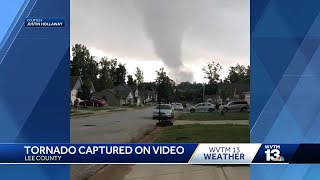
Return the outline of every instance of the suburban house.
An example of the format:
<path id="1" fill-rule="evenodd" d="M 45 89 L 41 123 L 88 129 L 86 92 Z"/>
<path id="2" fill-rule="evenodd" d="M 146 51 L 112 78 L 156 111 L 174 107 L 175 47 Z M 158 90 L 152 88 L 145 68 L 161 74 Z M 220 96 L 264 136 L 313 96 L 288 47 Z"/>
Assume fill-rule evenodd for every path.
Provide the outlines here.
<path id="1" fill-rule="evenodd" d="M 244 100 L 248 102 L 248 103 L 250 107 L 250 92 L 244 92 Z"/>
<path id="2" fill-rule="evenodd" d="M 141 99 L 141 95 L 140 90 L 139 90 L 137 85 L 130 85 L 122 84 L 127 86 L 131 89 L 133 96 L 133 104 L 138 105 L 142 103 Z"/>
<path id="3" fill-rule="evenodd" d="M 232 84 L 232 88 L 234 89 L 233 94 L 230 98 L 232 99 L 230 100 L 245 100 L 245 97 L 248 92 L 250 97 L 250 85 L 245 83 L 234 83 L 236 84 Z"/>
<path id="4" fill-rule="evenodd" d="M 205 97 L 204 97 L 206 102 L 210 103 L 214 103 L 212 104 L 216 103 L 220 103 L 221 100 L 220 99 L 219 95 L 215 94 L 211 95 L 205 95 Z"/>
<path id="5" fill-rule="evenodd" d="M 105 99 L 108 104 L 109 105 L 114 106 L 129 105 L 133 105 L 134 103 L 134 98 L 136 94 L 135 93 L 128 85 L 124 84 L 121 84 L 116 87 L 112 89 L 105 89 L 101 91 L 94 94 L 93 97 L 93 98 L 100 99 Z"/>
<path id="6" fill-rule="evenodd" d="M 153 101 L 157 101 L 157 93 L 156 95 L 155 91 L 151 91 L 144 89 L 146 90 L 141 90 L 140 92 L 141 96 L 141 100 L 145 103 L 151 102 Z"/>
<path id="7" fill-rule="evenodd" d="M 228 88 L 228 93 L 229 95 L 225 102 L 222 103 L 226 103 L 232 101 L 236 101 L 243 100 L 247 101 L 250 106 L 250 88 L 249 84 L 241 83 L 235 83 L 233 84 L 229 84 L 227 90 Z M 215 103 L 221 103 L 222 101 L 222 100 L 219 95 L 213 94 L 215 95 L 205 95 L 205 100 L 206 102 Z"/>
<path id="8" fill-rule="evenodd" d="M 157 97 L 155 92 L 144 89 L 139 90 L 138 85 L 133 85 L 121 84 L 111 89 L 105 89 L 101 91 L 94 94 L 93 98 L 106 100 L 107 103 L 112 106 L 133 105 L 139 105 L 143 103 L 145 103 L 156 100 Z"/>
<path id="9" fill-rule="evenodd" d="M 143 88 L 139 89 L 137 85 L 128 85 L 130 89 L 134 92 L 134 104 L 139 105 L 143 103 L 145 103 L 153 101 L 157 101 L 157 94 L 153 91 L 148 90 Z"/>
<path id="10" fill-rule="evenodd" d="M 73 106 L 75 100 L 77 99 L 77 94 L 80 90 L 81 91 L 82 80 L 81 77 L 77 76 L 71 76 L 70 79 L 70 102 Z"/>

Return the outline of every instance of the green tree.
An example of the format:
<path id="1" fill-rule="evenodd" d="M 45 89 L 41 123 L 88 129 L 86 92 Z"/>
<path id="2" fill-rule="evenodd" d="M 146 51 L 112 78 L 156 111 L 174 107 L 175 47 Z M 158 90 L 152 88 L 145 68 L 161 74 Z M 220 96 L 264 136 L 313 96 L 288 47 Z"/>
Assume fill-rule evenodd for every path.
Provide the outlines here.
<path id="1" fill-rule="evenodd" d="M 115 59 L 111 59 L 110 61 L 110 65 L 111 77 L 113 79 L 115 79 L 115 76 L 118 63 L 116 57 Z"/>
<path id="2" fill-rule="evenodd" d="M 219 84 L 219 86 L 218 93 L 217 93 L 220 97 L 222 99 L 222 103 L 224 103 L 228 97 L 229 97 L 231 93 L 229 89 L 229 83 L 225 82 L 223 82 Z"/>
<path id="3" fill-rule="evenodd" d="M 209 80 L 208 84 L 205 85 L 205 94 L 208 95 L 217 94 L 218 87 L 218 83 L 220 80 L 220 73 L 222 69 L 222 66 L 218 63 L 216 63 L 212 61 L 212 62 L 207 63 L 207 65 L 202 68 L 204 69 L 202 69 L 205 74 L 205 78 Z"/>
<path id="4" fill-rule="evenodd" d="M 125 83 L 126 76 L 127 72 L 125 65 L 126 64 L 119 63 L 117 67 L 115 68 L 115 72 L 114 70 L 112 77 L 113 75 L 113 85 L 116 86 L 120 85 L 121 84 Z"/>
<path id="5" fill-rule="evenodd" d="M 133 79 L 132 75 L 127 75 L 127 84 L 130 85 L 135 85 L 136 84 L 134 80 Z"/>
<path id="6" fill-rule="evenodd" d="M 207 84 L 205 84 L 205 93 L 206 95 L 210 95 L 217 94 L 218 86 L 217 82 L 211 82 L 210 84 L 210 82 Z"/>
<path id="7" fill-rule="evenodd" d="M 110 60 L 108 66 L 109 64 L 110 75 L 113 85 L 114 86 L 118 86 L 120 84 L 125 83 L 127 72 L 125 65 L 126 64 L 119 63 L 118 65 L 118 62 L 116 58 Z"/>
<path id="8" fill-rule="evenodd" d="M 90 59 L 91 56 L 90 55 L 89 49 L 85 46 L 81 44 L 74 44 L 76 45 L 72 46 L 72 59 L 70 63 L 70 72 L 71 76 L 81 76 L 83 79 L 83 73 L 85 66 L 86 60 L 87 62 L 89 58 Z"/>
<path id="9" fill-rule="evenodd" d="M 202 69 L 205 74 L 205 78 L 209 80 L 209 84 L 217 83 L 220 79 L 220 71 L 222 70 L 222 66 L 218 63 L 216 63 L 213 61 L 208 63 L 207 64 L 207 65 L 202 68 Z"/>
<path id="10" fill-rule="evenodd" d="M 176 89 L 174 95 L 174 101 L 178 101 L 182 100 L 182 94 L 180 90 L 178 89 Z"/>
<path id="11" fill-rule="evenodd" d="M 77 96 L 78 98 L 86 100 L 91 98 L 92 96 L 92 83 L 89 79 L 85 79 L 83 82 L 82 86 L 81 87 L 81 91 L 79 91 Z"/>
<path id="12" fill-rule="evenodd" d="M 181 97 L 180 98 L 179 100 L 184 101 L 188 101 L 196 103 L 201 102 L 202 102 L 203 96 L 203 84 L 194 82 L 195 83 L 191 83 L 187 81 L 188 82 L 182 82 L 176 86 L 176 93 L 177 91 L 179 92 L 175 94 Z"/>
<path id="13" fill-rule="evenodd" d="M 72 59 L 70 62 L 70 75 L 73 76 L 79 76 L 83 79 L 90 79 L 90 80 L 94 85 L 94 86 L 98 85 L 98 79 L 99 69 L 98 64 L 95 57 L 91 56 L 88 48 L 85 46 L 81 44 L 75 44 L 72 48 Z"/>
<path id="14" fill-rule="evenodd" d="M 227 79 L 230 83 L 237 83 L 239 82 L 241 83 L 248 82 L 249 84 L 250 80 L 250 66 L 246 66 L 238 64 L 235 66 L 231 66 L 229 69 L 229 73 Z"/>
<path id="15" fill-rule="evenodd" d="M 245 77 L 245 81 L 250 84 L 250 66 L 248 65 L 246 69 Z"/>
<path id="16" fill-rule="evenodd" d="M 174 97 L 173 95 L 174 91 L 173 87 L 174 87 L 173 81 L 169 78 L 164 70 L 164 68 L 160 68 L 160 70 L 156 71 L 157 75 L 157 77 L 155 80 L 157 88 L 158 96 L 158 100 L 161 101 L 166 102 L 170 102 L 172 101 Z"/>
<path id="17" fill-rule="evenodd" d="M 108 89 L 113 87 L 113 84 L 111 74 L 112 62 L 107 59 L 109 58 L 106 57 L 102 57 L 99 63 L 100 68 L 99 71 L 99 81 L 98 85 L 97 90 L 100 91 L 104 89 Z"/>
<path id="18" fill-rule="evenodd" d="M 136 83 L 137 83 L 139 89 L 145 88 L 144 87 L 144 75 L 142 70 L 138 67 L 137 66 L 136 71 L 134 74 L 136 79 Z"/>
<path id="19" fill-rule="evenodd" d="M 143 84 L 142 82 L 144 89 L 145 89 L 149 91 L 155 91 L 156 90 L 156 86 L 155 82 L 144 82 Z"/>
<path id="20" fill-rule="evenodd" d="M 145 84 L 145 89 L 149 91 L 153 91 L 154 90 L 152 86 L 148 84 Z"/>
<path id="21" fill-rule="evenodd" d="M 99 86 L 98 82 L 99 68 L 99 64 L 94 56 L 90 56 L 90 58 L 85 62 L 83 72 L 83 77 L 84 79 L 88 79 L 93 83 L 94 87 Z"/>

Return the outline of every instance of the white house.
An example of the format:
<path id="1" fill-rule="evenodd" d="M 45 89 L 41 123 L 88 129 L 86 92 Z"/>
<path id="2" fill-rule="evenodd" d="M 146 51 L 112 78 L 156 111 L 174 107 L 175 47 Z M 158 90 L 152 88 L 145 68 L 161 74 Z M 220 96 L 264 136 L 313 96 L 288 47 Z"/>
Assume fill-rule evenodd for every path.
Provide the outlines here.
<path id="1" fill-rule="evenodd" d="M 135 96 L 137 91 L 133 91 L 128 85 L 124 84 L 121 84 L 119 85 L 112 90 L 117 94 L 120 99 L 120 105 L 125 105 L 123 104 L 132 105 L 136 102 L 134 102 L 136 98 Z"/>
<path id="2" fill-rule="evenodd" d="M 244 100 L 248 102 L 248 103 L 250 107 L 250 92 L 244 92 L 244 97 L 245 95 Z"/>
<path id="3" fill-rule="evenodd" d="M 77 98 L 77 94 L 80 90 L 81 92 L 82 81 L 81 77 L 77 76 L 71 76 L 70 79 L 70 99 L 72 106 L 74 103 L 74 102 Z"/>

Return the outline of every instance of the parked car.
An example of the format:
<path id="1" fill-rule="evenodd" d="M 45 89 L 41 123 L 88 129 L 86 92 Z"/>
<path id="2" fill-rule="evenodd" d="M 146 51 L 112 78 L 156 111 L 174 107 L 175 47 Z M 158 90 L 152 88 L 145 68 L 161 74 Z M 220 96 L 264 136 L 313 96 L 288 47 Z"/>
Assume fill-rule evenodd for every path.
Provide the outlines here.
<path id="1" fill-rule="evenodd" d="M 169 104 L 160 104 L 156 106 L 157 107 L 153 109 L 153 119 L 155 119 L 159 118 L 159 114 L 161 119 L 168 119 L 170 120 L 174 118 L 174 111 L 173 107 Z"/>
<path id="2" fill-rule="evenodd" d="M 233 101 L 229 102 L 229 103 L 225 105 L 221 105 L 220 108 L 220 110 L 222 110 L 226 112 L 227 111 L 242 111 L 244 112 L 248 110 L 249 108 L 248 102 L 246 101 Z"/>
<path id="3" fill-rule="evenodd" d="M 213 112 L 215 109 L 215 105 L 210 103 L 206 103 L 208 102 L 204 103 L 200 103 L 190 107 L 190 111 L 191 113 L 198 112 Z"/>
<path id="4" fill-rule="evenodd" d="M 79 103 L 80 106 L 93 106 L 100 107 L 105 106 L 107 105 L 106 101 L 97 99 L 91 99 L 87 100 L 84 100 Z"/>
<path id="5" fill-rule="evenodd" d="M 183 111 L 184 109 L 183 105 L 181 104 L 183 103 L 176 103 L 174 109 L 176 110 Z"/>

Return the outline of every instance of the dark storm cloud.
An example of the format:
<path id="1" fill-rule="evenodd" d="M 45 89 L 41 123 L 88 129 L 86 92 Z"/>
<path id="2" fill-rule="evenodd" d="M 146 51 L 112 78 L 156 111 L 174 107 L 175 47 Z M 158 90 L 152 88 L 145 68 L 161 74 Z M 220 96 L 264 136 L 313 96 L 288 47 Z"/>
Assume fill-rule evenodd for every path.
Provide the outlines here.
<path id="1" fill-rule="evenodd" d="M 191 80 L 193 76 L 190 72 L 194 73 L 198 73 L 201 69 L 190 68 L 190 64 L 200 65 L 209 60 L 219 60 L 220 63 L 228 66 L 237 62 L 249 64 L 249 0 L 136 0 L 71 0 L 71 43 L 79 42 L 98 49 L 118 57 L 123 57 L 140 60 L 139 66 L 143 67 L 143 61 L 150 60 L 162 60 L 169 69 L 173 76 L 178 76 L 184 80 Z"/>

